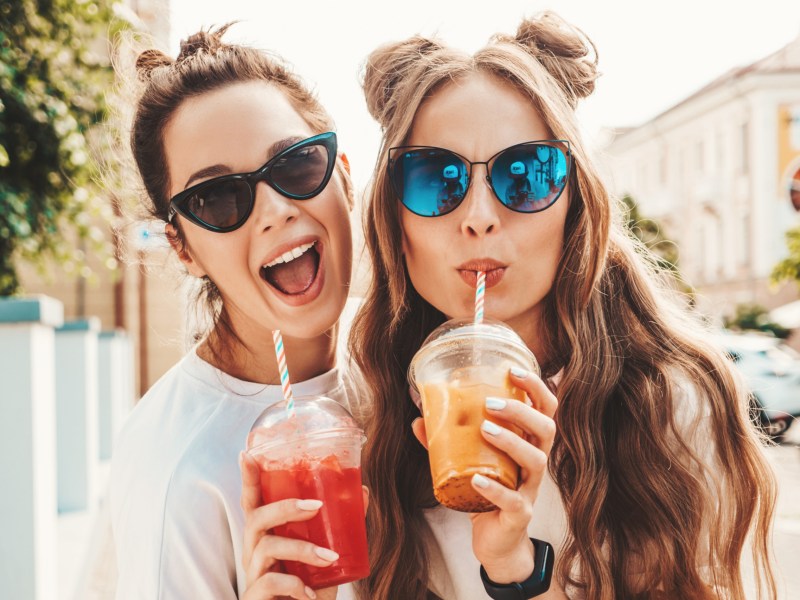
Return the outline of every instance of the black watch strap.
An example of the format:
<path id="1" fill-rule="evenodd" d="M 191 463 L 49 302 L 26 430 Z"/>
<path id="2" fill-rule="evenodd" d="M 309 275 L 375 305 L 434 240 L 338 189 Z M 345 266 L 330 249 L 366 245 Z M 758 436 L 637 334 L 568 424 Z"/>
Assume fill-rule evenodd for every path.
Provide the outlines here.
<path id="1" fill-rule="evenodd" d="M 506 584 L 495 583 L 489 578 L 483 566 L 480 567 L 480 576 L 485 589 L 490 598 L 497 600 L 526 600 L 546 592 L 550 586 L 554 562 L 554 551 L 551 544 L 534 538 L 530 538 L 534 548 L 535 562 L 533 572 L 525 581 Z"/>

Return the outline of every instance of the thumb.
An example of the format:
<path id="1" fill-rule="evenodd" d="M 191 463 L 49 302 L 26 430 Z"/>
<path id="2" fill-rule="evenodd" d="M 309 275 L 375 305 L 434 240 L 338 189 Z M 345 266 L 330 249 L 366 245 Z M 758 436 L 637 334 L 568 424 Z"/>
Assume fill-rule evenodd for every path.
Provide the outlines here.
<path id="1" fill-rule="evenodd" d="M 426 430 L 425 426 L 424 419 L 418 416 L 411 424 L 412 430 L 417 440 L 428 450 L 428 443 Z"/>
<path id="2" fill-rule="evenodd" d="M 260 483 L 261 482 L 260 471 L 258 465 L 248 452 L 245 451 L 240 453 L 239 461 L 242 474 L 242 488 L 241 505 L 244 512 L 246 514 L 262 505 L 262 499 Z"/>

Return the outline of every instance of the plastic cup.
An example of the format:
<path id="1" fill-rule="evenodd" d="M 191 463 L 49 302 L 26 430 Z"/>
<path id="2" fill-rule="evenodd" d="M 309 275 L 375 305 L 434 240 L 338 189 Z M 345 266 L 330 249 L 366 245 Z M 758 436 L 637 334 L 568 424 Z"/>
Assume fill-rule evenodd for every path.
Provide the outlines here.
<path id="1" fill-rule="evenodd" d="M 366 438 L 349 412 L 334 400 L 324 397 L 299 397 L 294 399 L 294 416 L 288 416 L 285 400 L 274 404 L 262 412 L 253 425 L 247 439 L 247 450 L 259 465 L 261 472 L 261 491 L 264 504 L 291 498 L 322 500 L 323 506 L 312 519 L 300 522 L 291 522 L 273 529 L 276 535 L 307 541 L 339 553 L 339 559 L 327 567 L 318 567 L 295 561 L 282 561 L 283 571 L 297 576 L 314 590 L 362 579 L 369 574 L 369 566 L 361 476 L 361 448 Z"/>
<path id="2" fill-rule="evenodd" d="M 536 373 L 540 372 L 536 359 L 518 335 L 508 326 L 498 321 L 488 319 L 480 323 L 465 319 L 453 319 L 443 324 L 430 334 L 412 360 L 409 369 L 409 380 L 420 396 L 426 429 L 434 495 L 441 504 L 453 509 L 466 512 L 485 512 L 497 508 L 471 486 L 472 475 L 481 474 L 514 490 L 518 482 L 518 464 L 505 453 L 485 441 L 479 431 L 483 420 L 492 421 L 519 434 L 520 429 L 486 411 L 485 400 L 491 396 L 525 401 L 525 393 L 510 382 L 509 369 L 515 367 Z"/>

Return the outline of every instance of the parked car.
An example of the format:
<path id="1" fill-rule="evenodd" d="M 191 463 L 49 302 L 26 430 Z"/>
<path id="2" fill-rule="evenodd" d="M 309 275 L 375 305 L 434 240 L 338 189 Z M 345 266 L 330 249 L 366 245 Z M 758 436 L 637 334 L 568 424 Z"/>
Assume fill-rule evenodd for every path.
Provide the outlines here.
<path id="1" fill-rule="evenodd" d="M 800 355 L 778 338 L 760 334 L 743 334 L 726 332 L 720 335 L 719 340 L 723 348 L 739 369 L 752 394 L 751 413 L 755 422 L 774 440 L 779 441 L 788 429 L 800 415 Z"/>

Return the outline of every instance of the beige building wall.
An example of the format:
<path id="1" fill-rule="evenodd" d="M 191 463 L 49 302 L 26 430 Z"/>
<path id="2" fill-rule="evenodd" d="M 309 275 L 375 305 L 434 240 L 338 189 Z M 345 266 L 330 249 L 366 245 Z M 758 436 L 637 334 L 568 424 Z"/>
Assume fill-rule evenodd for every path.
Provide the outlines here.
<path id="1" fill-rule="evenodd" d="M 629 194 L 640 204 L 641 213 L 662 223 L 665 235 L 679 246 L 679 266 L 685 279 L 698 290 L 698 308 L 718 320 L 733 313 L 738 303 L 757 303 L 772 309 L 799 297 L 796 284 L 773 287 L 768 280 L 773 267 L 786 253 L 784 231 L 800 223 L 800 217 L 790 202 L 785 172 L 792 161 L 800 158 L 800 141 L 796 147 L 788 145 L 791 127 L 798 127 L 785 119 L 791 107 L 800 107 L 800 38 L 780 51 L 749 66 L 730 71 L 690 97 L 642 125 L 619 132 L 605 150 L 605 164 L 616 194 Z"/>

